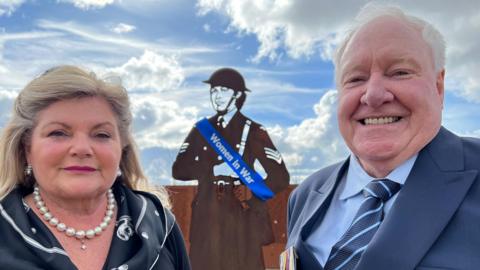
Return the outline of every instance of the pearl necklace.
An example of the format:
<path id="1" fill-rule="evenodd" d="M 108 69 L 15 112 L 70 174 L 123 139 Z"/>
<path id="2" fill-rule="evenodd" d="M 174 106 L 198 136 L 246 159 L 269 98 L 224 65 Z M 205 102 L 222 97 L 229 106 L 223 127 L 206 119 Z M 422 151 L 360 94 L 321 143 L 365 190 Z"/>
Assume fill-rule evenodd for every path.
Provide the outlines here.
<path id="1" fill-rule="evenodd" d="M 33 197 L 36 207 L 42 215 L 43 219 L 47 221 L 48 223 L 59 231 L 64 233 L 70 237 L 74 237 L 81 241 L 81 250 L 86 250 L 85 238 L 90 239 L 100 235 L 108 226 L 112 219 L 114 213 L 115 203 L 115 199 L 113 194 L 112 189 L 109 189 L 107 195 L 108 201 L 105 215 L 102 221 L 98 226 L 93 229 L 83 230 L 77 230 L 72 227 L 68 227 L 65 223 L 60 222 L 57 218 L 52 215 L 49 210 L 46 206 L 40 194 L 38 186 L 34 187 Z"/>

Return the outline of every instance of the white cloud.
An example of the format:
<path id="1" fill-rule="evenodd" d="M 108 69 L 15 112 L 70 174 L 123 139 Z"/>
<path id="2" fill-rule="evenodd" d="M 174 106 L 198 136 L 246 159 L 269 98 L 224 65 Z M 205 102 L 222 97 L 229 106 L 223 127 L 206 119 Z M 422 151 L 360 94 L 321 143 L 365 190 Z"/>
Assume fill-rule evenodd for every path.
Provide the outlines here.
<path id="1" fill-rule="evenodd" d="M 472 132 L 473 133 L 466 135 L 469 136 L 480 138 L 480 129 L 478 130 L 476 130 Z"/>
<path id="2" fill-rule="evenodd" d="M 130 58 L 126 63 L 119 67 L 106 70 L 121 77 L 125 87 L 130 90 L 136 90 L 140 89 L 159 92 L 166 90 L 170 90 L 177 89 L 184 80 L 184 73 L 177 59 L 173 56 L 160 55 L 147 49 L 139 58 L 135 57 Z"/>
<path id="3" fill-rule="evenodd" d="M 51 38 L 56 37 L 64 35 L 63 34 L 56 32 L 44 31 L 46 32 L 36 31 L 25 32 L 11 33 L 5 33 L 5 31 L 1 31 L 0 38 L 0 44 L 8 41 L 19 40 L 40 39 Z"/>
<path id="4" fill-rule="evenodd" d="M 173 179 L 171 173 L 171 167 L 174 160 L 172 158 L 175 154 L 172 150 L 154 147 L 147 149 L 142 150 L 142 163 L 145 164 L 144 171 L 150 181 L 156 184 L 165 185 L 172 185 Z M 145 161 L 148 157 L 154 155 L 155 157 L 147 161 Z"/>
<path id="5" fill-rule="evenodd" d="M 208 33 L 209 32 L 211 32 L 211 28 L 210 24 L 204 24 L 203 27 L 204 31 Z"/>
<path id="6" fill-rule="evenodd" d="M 198 14 L 204 15 L 210 12 L 214 12 L 225 15 L 230 21 L 226 31 L 233 31 L 241 35 L 254 35 L 260 43 L 256 54 L 252 59 L 257 62 L 263 59 L 277 60 L 283 56 L 285 51 L 290 58 L 311 57 L 317 55 L 326 60 L 330 60 L 335 47 L 338 43 L 345 28 L 354 17 L 363 4 L 361 1 L 347 0 L 340 3 L 312 0 L 304 0 L 300 1 L 290 0 L 271 1 L 267 0 L 247 0 L 243 1 L 227 0 L 197 0 Z M 480 44 L 480 2 L 468 1 L 442 2 L 441 6 L 437 1 L 420 1 L 404 0 L 392 2 L 403 8 L 407 13 L 411 13 L 432 22 L 446 37 L 447 45 L 447 83 L 454 87 L 446 89 L 456 91 L 468 100 L 480 103 L 480 80 L 477 73 L 480 68 L 480 55 L 478 51 Z"/>
<path id="7" fill-rule="evenodd" d="M 25 0 L 3 0 L 1 1 L 0 2 L 0 16 L 7 15 L 5 16 L 10 16 L 17 8 L 25 2 Z"/>
<path id="8" fill-rule="evenodd" d="M 298 124 L 290 126 L 282 126 L 277 124 L 272 126 L 266 126 L 273 143 L 280 152 L 290 173 L 292 183 L 299 183 L 315 171 L 328 165 L 346 158 L 349 152 L 338 129 L 336 113 L 337 107 L 337 90 L 328 90 L 313 107 L 315 115 L 313 117 L 304 119 Z"/>
<path id="9" fill-rule="evenodd" d="M 148 41 L 130 38 L 120 37 L 116 35 L 108 35 L 96 29 L 88 27 L 72 21 L 63 22 L 46 20 L 38 20 L 38 26 L 44 29 L 64 32 L 80 38 L 106 45 L 113 45 L 121 47 L 145 50 L 147 49 L 152 50 L 160 51 L 164 53 L 176 53 L 184 55 L 186 54 L 209 53 L 217 52 L 219 50 L 214 48 L 199 46 L 186 47 L 181 45 L 175 44 L 170 40 L 167 41 L 161 40 Z M 89 43 L 89 48 L 92 49 L 97 47 Z"/>
<path id="10" fill-rule="evenodd" d="M 279 1 L 257 0 L 236 1 L 232 0 L 199 0 L 197 4 L 200 16 L 214 11 L 228 16 L 231 20 L 228 30 L 236 31 L 240 34 L 252 34 L 256 36 L 260 44 L 257 53 L 252 60 L 257 62 L 265 58 L 275 60 L 281 56 L 284 49 L 291 58 L 308 57 L 318 52 L 326 59 L 330 57 L 337 39 L 336 34 L 349 14 L 353 13 L 352 7 L 358 6 L 358 3 L 353 3 L 347 8 L 339 8 L 338 3 L 327 3 L 315 0 L 293 1 L 285 0 Z"/>
<path id="11" fill-rule="evenodd" d="M 194 106 L 183 106 L 176 102 L 165 98 L 165 96 L 160 93 L 147 95 L 141 94 L 131 94 L 132 108 L 134 119 L 134 130 L 136 141 L 143 148 L 156 147 L 160 147 L 168 149 L 173 149 L 175 153 L 187 135 L 194 123 L 199 118 L 198 113 L 199 110 Z"/>
<path id="12" fill-rule="evenodd" d="M 168 13 L 172 10 L 179 7 L 186 5 L 190 8 L 191 4 L 191 0 L 177 0 L 173 1 L 169 0 L 118 0 L 115 4 L 119 7 L 133 14 L 144 16 L 154 16 L 160 13 L 164 12 Z"/>
<path id="13" fill-rule="evenodd" d="M 36 22 L 40 29 L 36 31 L 7 33 L 0 28 L 0 89 L 17 90 L 34 77 L 51 66 L 63 64 L 70 64 L 82 66 L 103 73 L 108 69 L 118 71 L 129 88 L 146 89 L 161 91 L 178 87 L 183 81 L 185 76 L 178 59 L 188 57 L 192 54 L 216 52 L 216 49 L 198 46 L 184 46 L 159 40 L 152 41 L 140 39 L 124 38 L 112 33 L 106 34 L 96 28 L 73 22 L 56 22 L 45 20 L 41 20 Z M 8 51 L 8 58 L 2 54 Z"/>
<path id="14" fill-rule="evenodd" d="M 282 157 L 286 164 L 288 164 L 289 167 L 296 167 L 300 166 L 303 161 L 303 156 L 298 153 L 292 152 L 282 153 Z"/>
<path id="15" fill-rule="evenodd" d="M 18 90 L 35 76 L 51 66 L 65 63 L 77 65 L 93 70 L 101 75 L 110 72 L 114 72 L 121 76 L 127 88 L 131 90 L 165 91 L 177 89 L 183 82 L 185 77 L 183 69 L 180 65 L 179 59 L 184 59 L 191 54 L 212 52 L 217 50 L 204 47 L 183 47 L 172 42 L 169 43 L 122 38 L 115 35 L 101 34 L 98 30 L 72 22 L 55 22 L 42 20 L 37 22 L 40 30 L 31 32 L 5 33 L 0 30 L 0 89 Z M 4 59 L 2 52 L 8 51 L 8 58 Z M 30 64 L 35 61 L 35 65 Z"/>
<path id="16" fill-rule="evenodd" d="M 34 76 L 31 72 L 34 69 L 39 69 L 41 61 L 36 61 L 34 66 L 31 61 L 32 55 L 36 55 L 33 50 L 25 49 L 43 40 L 51 40 L 61 36 L 63 34 L 49 31 L 42 32 L 38 31 L 12 33 L 8 33 L 0 28 L 0 90 L 4 89 L 13 90 L 18 90 L 29 80 Z M 21 61 L 15 58 L 17 55 L 29 58 L 27 62 L 26 66 L 22 66 Z M 4 57 L 4 52 L 8 52 L 8 57 Z M 24 53 L 28 50 L 28 54 Z M 45 53 L 41 56 L 44 57 Z"/>
<path id="17" fill-rule="evenodd" d="M 333 160 L 337 160 L 340 154 L 345 153 L 343 139 L 339 133 L 336 115 L 337 99 L 337 90 L 330 90 L 323 95 L 318 103 L 314 105 L 315 118 L 308 118 L 304 120 L 299 124 L 288 128 L 287 135 L 284 141 L 289 144 L 291 148 L 297 151 L 311 150 L 315 149 L 317 155 L 321 153 L 323 156 L 322 160 L 331 162 Z"/>
<path id="18" fill-rule="evenodd" d="M 463 18 L 453 18 L 449 25 L 444 27 L 448 27 L 452 30 L 445 33 L 447 37 L 447 65 L 446 76 L 452 87 L 469 100 L 480 103 L 480 79 L 478 75 L 478 70 L 480 70 L 480 54 L 477 52 L 480 45 L 480 16 L 480 13 L 474 16 Z"/>
<path id="19" fill-rule="evenodd" d="M 0 88 L 0 132 L 10 117 L 14 99 L 15 99 L 18 93 L 11 91 L 1 90 Z"/>
<path id="20" fill-rule="evenodd" d="M 131 32 L 137 28 L 133 25 L 131 25 L 123 23 L 119 23 L 118 25 L 111 29 L 111 31 L 112 31 L 119 34 L 127 33 Z"/>
<path id="21" fill-rule="evenodd" d="M 57 0 L 57 2 L 60 2 L 71 3 L 76 7 L 83 10 L 96 9 L 100 9 L 105 7 L 105 6 L 113 4 L 116 0 Z"/>

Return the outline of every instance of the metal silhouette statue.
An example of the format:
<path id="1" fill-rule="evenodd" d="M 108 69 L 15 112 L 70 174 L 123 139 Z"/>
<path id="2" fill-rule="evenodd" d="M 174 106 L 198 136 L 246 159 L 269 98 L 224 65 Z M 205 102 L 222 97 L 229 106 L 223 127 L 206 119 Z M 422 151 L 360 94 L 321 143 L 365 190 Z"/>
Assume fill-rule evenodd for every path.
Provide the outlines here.
<path id="1" fill-rule="evenodd" d="M 210 95 L 212 107 L 217 112 L 214 116 L 200 121 L 194 126 L 181 146 L 172 169 L 173 178 L 180 180 L 198 180 L 198 190 L 192 205 L 192 214 L 190 232 L 190 257 L 193 270 L 237 270 L 264 270 L 262 246 L 274 242 L 274 238 L 270 218 L 265 200 L 287 187 L 289 182 L 289 175 L 281 156 L 273 144 L 265 128 L 242 114 L 240 110 L 244 104 L 248 90 L 241 74 L 232 68 L 221 68 L 213 73 L 205 83 L 210 84 Z"/>

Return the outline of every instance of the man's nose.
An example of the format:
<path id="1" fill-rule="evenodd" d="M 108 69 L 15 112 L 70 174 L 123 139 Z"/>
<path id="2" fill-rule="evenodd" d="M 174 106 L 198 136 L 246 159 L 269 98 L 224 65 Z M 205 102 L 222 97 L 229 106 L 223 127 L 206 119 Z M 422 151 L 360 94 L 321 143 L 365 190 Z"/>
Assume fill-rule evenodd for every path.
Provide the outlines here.
<path id="1" fill-rule="evenodd" d="M 77 134 L 79 135 L 75 135 L 72 139 L 72 143 L 70 149 L 70 154 L 77 157 L 82 158 L 91 157 L 93 153 L 92 144 L 91 145 L 91 140 L 88 135 L 83 135 Z"/>
<path id="2" fill-rule="evenodd" d="M 366 89 L 363 91 L 365 91 L 361 97 L 360 102 L 365 105 L 372 107 L 378 107 L 386 103 L 390 102 L 394 100 L 394 96 L 386 86 L 384 80 L 381 75 L 371 75 L 366 84 L 365 85 Z"/>

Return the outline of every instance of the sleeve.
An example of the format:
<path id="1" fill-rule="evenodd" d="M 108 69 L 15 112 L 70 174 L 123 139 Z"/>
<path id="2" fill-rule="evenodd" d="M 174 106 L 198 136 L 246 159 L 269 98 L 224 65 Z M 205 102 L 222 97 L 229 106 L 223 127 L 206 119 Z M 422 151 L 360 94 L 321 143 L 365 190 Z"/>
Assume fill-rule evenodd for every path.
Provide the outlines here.
<path id="1" fill-rule="evenodd" d="M 277 150 L 264 127 L 260 126 L 255 127 L 255 131 L 252 150 L 256 159 L 258 160 L 268 176 L 265 179 L 265 183 L 275 194 L 287 188 L 289 184 L 289 174 L 286 168 L 285 163 L 279 151 Z"/>
<path id="2" fill-rule="evenodd" d="M 200 176 L 208 174 L 208 170 L 209 170 L 211 166 L 208 166 L 208 162 L 209 158 L 207 156 L 208 154 L 204 147 L 206 143 L 201 135 L 194 126 L 190 132 L 185 140 L 181 146 L 172 167 L 172 175 L 174 179 L 187 181 L 190 180 L 198 180 Z"/>
<path id="3" fill-rule="evenodd" d="M 166 247 L 174 257 L 175 265 L 175 270 L 190 270 L 191 268 L 187 252 L 182 234 L 180 229 L 177 223 L 175 223 L 170 233 L 167 238 L 166 243 Z"/>

